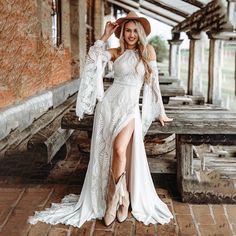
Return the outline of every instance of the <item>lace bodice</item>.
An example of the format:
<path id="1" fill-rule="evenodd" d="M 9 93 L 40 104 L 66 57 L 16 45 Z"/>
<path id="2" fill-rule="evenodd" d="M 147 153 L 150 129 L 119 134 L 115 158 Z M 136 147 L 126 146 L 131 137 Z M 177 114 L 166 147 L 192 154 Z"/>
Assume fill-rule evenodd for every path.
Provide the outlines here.
<path id="1" fill-rule="evenodd" d="M 113 64 L 114 72 L 114 81 L 117 82 L 122 82 L 133 83 L 138 85 L 142 85 L 143 83 L 144 73 L 145 73 L 143 64 L 139 61 L 137 53 L 135 50 L 126 50 L 123 54 L 116 59 Z"/>
<path id="2" fill-rule="evenodd" d="M 142 108 L 142 120 L 143 136 L 145 135 L 152 122 L 160 116 L 165 114 L 165 113 L 160 90 L 158 76 L 158 70 L 156 61 L 151 61 L 149 62 L 152 69 L 152 74 L 151 83 L 148 84 L 144 83 L 144 67 L 143 63 L 139 61 L 137 53 L 133 50 L 127 50 L 114 61 L 114 83 L 122 83 L 128 86 L 134 86 L 133 88 L 141 89 L 142 85 L 144 85 Z M 87 56 L 83 72 L 81 78 L 81 82 L 78 94 L 76 108 L 76 113 L 79 118 L 83 118 L 83 114 L 92 114 L 97 100 L 102 101 L 104 95 L 103 82 L 103 73 L 106 63 L 111 59 L 111 55 L 108 51 L 104 49 L 104 42 L 98 39 L 90 49 Z"/>

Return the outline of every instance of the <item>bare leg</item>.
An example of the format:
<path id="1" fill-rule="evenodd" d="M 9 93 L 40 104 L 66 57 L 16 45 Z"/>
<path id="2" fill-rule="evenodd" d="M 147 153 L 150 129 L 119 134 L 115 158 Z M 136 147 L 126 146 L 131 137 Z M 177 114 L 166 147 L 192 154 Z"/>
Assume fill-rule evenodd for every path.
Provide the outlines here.
<path id="1" fill-rule="evenodd" d="M 112 172 L 109 179 L 107 195 L 107 202 L 106 211 L 104 217 L 104 222 L 106 226 L 110 225 L 115 219 L 117 214 L 117 218 L 121 223 L 126 219 L 128 215 L 129 199 L 129 194 L 127 190 L 126 183 L 125 174 L 123 174 L 125 170 L 126 164 L 126 150 L 133 133 L 134 129 L 134 119 L 132 119 L 119 133 L 116 137 L 113 144 L 113 153 L 112 168 Z M 119 203 L 121 199 L 122 196 L 122 204 Z M 116 209 L 119 204 L 119 210 Z"/>
<path id="2" fill-rule="evenodd" d="M 123 128 L 117 136 L 114 141 L 113 148 L 113 153 L 112 170 L 115 180 L 116 184 L 119 178 L 125 170 L 126 162 L 126 150 L 133 133 L 134 129 L 134 119 L 132 119 L 128 124 L 128 125 Z"/>

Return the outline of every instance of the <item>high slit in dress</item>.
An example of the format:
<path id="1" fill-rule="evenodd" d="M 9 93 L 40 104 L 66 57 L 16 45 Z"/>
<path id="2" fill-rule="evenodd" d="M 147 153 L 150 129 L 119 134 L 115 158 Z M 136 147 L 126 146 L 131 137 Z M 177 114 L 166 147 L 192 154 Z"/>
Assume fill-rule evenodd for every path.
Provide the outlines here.
<path id="1" fill-rule="evenodd" d="M 87 56 L 81 79 L 76 106 L 76 113 L 80 120 L 86 114 L 93 114 L 96 103 L 94 118 L 90 154 L 90 158 L 83 187 L 80 195 L 70 194 L 64 197 L 60 203 L 52 203 L 51 207 L 35 213 L 35 215 L 30 217 L 28 221 L 32 224 L 34 224 L 40 221 L 52 224 L 62 223 L 68 225 L 72 225 L 76 227 L 81 227 L 83 223 L 91 219 L 100 219 L 104 217 L 106 206 L 106 194 L 109 175 L 112 161 L 113 147 L 113 143 L 116 137 L 123 128 L 133 119 L 134 121 L 134 131 L 129 143 L 127 151 L 127 184 L 131 202 L 132 214 L 137 220 L 142 222 L 147 225 L 151 223 L 168 223 L 173 217 L 167 206 L 158 196 L 152 180 L 147 160 L 143 139 L 152 121 L 160 116 L 165 114 L 158 82 L 158 69 L 155 61 L 150 61 L 150 65 L 152 69 L 152 81 L 148 84 L 144 83 L 144 65 L 139 59 L 136 50 L 127 50 L 114 61 L 114 81 L 110 87 L 104 93 L 102 77 L 105 65 L 111 58 L 109 51 L 105 50 L 103 41 L 97 40 L 93 46 L 91 46 Z M 142 115 L 140 112 L 139 99 L 142 86 L 143 88 Z"/>

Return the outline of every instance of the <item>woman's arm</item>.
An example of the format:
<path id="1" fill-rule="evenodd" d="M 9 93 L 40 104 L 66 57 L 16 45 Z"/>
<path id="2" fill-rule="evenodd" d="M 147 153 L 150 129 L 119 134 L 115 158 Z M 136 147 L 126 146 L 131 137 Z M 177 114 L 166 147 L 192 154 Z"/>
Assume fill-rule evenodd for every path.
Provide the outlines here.
<path id="1" fill-rule="evenodd" d="M 118 24 L 114 22 L 108 21 L 105 26 L 105 29 L 103 35 L 102 35 L 100 40 L 102 40 L 102 41 L 106 42 L 109 38 L 115 31 L 119 26 Z"/>
<path id="2" fill-rule="evenodd" d="M 105 43 L 118 27 L 118 24 L 107 21 L 104 32 L 100 39 L 95 42 L 90 48 L 86 58 L 85 64 L 83 68 L 83 72 L 81 74 L 79 91 L 78 92 L 76 104 L 76 114 L 81 120 L 84 116 L 84 114 L 93 114 L 96 103 L 96 100 L 101 101 L 104 95 L 103 78 L 103 73 L 106 63 L 112 58 L 113 60 L 115 55 L 113 50 L 104 50 Z"/>
<path id="3" fill-rule="evenodd" d="M 90 48 L 86 58 L 82 73 L 81 74 L 79 91 L 78 92 L 76 104 L 76 114 L 81 120 L 84 116 L 84 114 L 91 114 L 94 112 L 94 108 L 96 104 L 96 100 L 101 101 L 104 95 L 103 78 L 103 73 L 106 63 L 110 60 L 112 56 L 111 52 L 107 51 L 104 47 L 107 40 L 116 29 L 118 25 L 107 21 L 104 33 L 99 41 L 98 39 Z"/>
<path id="4" fill-rule="evenodd" d="M 119 26 L 118 24 L 114 22 L 108 21 L 106 24 L 105 29 L 103 35 L 102 35 L 100 40 L 104 41 L 105 43 L 115 31 L 118 27 Z M 118 50 L 117 48 L 112 48 L 108 49 L 108 50 L 111 55 L 111 60 L 113 61 L 117 58 L 117 54 Z"/>

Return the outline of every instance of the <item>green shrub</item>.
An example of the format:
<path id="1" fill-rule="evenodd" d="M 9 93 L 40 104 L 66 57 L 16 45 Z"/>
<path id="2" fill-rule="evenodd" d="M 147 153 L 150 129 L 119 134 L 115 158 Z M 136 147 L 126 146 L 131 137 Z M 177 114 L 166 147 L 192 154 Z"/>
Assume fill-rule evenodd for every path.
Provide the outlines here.
<path id="1" fill-rule="evenodd" d="M 167 48 L 166 41 L 159 36 L 156 36 L 152 37 L 149 41 L 149 43 L 154 47 L 157 57 L 157 62 L 163 62 L 163 60 L 167 58 L 168 54 L 167 56 Z"/>

